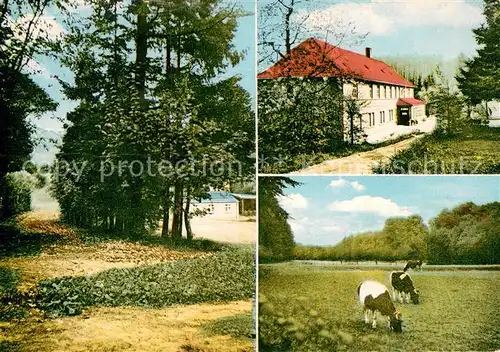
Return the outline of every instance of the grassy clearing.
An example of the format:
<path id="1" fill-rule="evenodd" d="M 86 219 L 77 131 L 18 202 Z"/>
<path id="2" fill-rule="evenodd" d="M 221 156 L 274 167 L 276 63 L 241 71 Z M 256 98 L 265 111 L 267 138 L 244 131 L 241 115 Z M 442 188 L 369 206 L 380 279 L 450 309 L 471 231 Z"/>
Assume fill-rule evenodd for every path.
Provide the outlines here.
<path id="1" fill-rule="evenodd" d="M 217 335 L 229 335 L 233 337 L 233 338 L 252 339 L 254 334 L 254 324 L 253 315 L 250 313 L 246 313 L 238 315 L 220 318 L 216 320 L 210 321 L 204 324 L 203 327 L 204 331 L 210 336 Z"/>
<path id="2" fill-rule="evenodd" d="M 251 310 L 252 305 L 251 301 L 238 301 L 225 304 L 205 304 L 152 309 L 133 307 L 92 308 L 83 315 L 36 321 L 30 320 L 0 325 L 4 333 L 0 335 L 0 351 L 49 352 L 114 351 L 125 351 L 134 352 L 153 351 L 162 352 L 166 351 L 179 352 L 187 351 L 210 352 L 248 352 L 253 351 L 251 340 L 246 338 L 234 338 L 227 334 L 207 334 L 205 327 L 212 321 L 219 321 L 244 314 Z"/>
<path id="3" fill-rule="evenodd" d="M 259 309 L 261 314 L 259 318 L 259 345 L 262 351 L 316 351 L 335 350 L 358 351 L 374 350 L 387 351 L 486 351 L 500 348 L 500 297 L 497 284 L 500 278 L 500 271 L 425 271 L 412 273 L 414 283 L 421 292 L 421 305 L 397 305 L 405 322 L 403 334 L 394 334 L 384 327 L 381 320 L 377 329 L 373 330 L 362 322 L 362 309 L 357 300 L 357 287 L 362 280 L 375 279 L 388 285 L 389 271 L 363 269 L 351 270 L 334 270 L 330 267 L 281 264 L 261 266 L 259 274 L 259 293 L 263 295 Z"/>
<path id="4" fill-rule="evenodd" d="M 349 156 L 358 153 L 366 152 L 387 146 L 412 138 L 418 134 L 412 133 L 414 134 L 403 135 L 391 140 L 386 141 L 374 144 L 365 143 L 352 145 L 346 144 L 344 148 L 327 153 L 309 154 L 300 154 L 295 156 L 291 156 L 277 162 L 273 162 L 272 160 L 263 160 L 260 169 L 261 173 L 277 174 L 298 171 L 321 163 L 325 161 Z"/>
<path id="5" fill-rule="evenodd" d="M 195 240 L 191 242 L 170 243 L 157 236 L 129 237 L 123 234 L 93 233 L 67 227 L 49 214 L 32 213 L 0 226 L 0 346 L 0 350 L 17 351 L 108 351 L 112 350 L 147 351 L 252 351 L 252 342 L 247 338 L 231 336 L 202 328 L 204 323 L 221 318 L 246 314 L 252 309 L 250 299 L 254 293 L 254 251 L 252 245 L 227 245 L 208 240 Z"/>
<path id="6" fill-rule="evenodd" d="M 428 135 L 416 141 L 408 148 L 397 153 L 389 160 L 373 169 L 373 173 L 384 174 L 494 174 L 500 173 L 500 138 L 500 128 L 492 128 L 487 126 L 473 125 L 465 126 L 453 136 L 443 136 L 435 134 Z"/>

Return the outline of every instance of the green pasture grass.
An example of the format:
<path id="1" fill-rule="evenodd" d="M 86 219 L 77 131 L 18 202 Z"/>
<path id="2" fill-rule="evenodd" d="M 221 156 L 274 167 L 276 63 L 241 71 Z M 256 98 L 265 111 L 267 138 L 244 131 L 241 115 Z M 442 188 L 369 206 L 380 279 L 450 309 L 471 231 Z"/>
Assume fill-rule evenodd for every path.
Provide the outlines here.
<path id="1" fill-rule="evenodd" d="M 259 295 L 265 301 L 260 306 L 259 340 L 261 351 L 277 351 L 285 349 L 292 351 L 452 351 L 491 351 L 500 349 L 500 292 L 499 287 L 500 271 L 424 271 L 411 273 L 415 286 L 421 291 L 421 305 L 396 303 L 396 308 L 403 314 L 404 326 L 402 335 L 388 331 L 384 321 L 380 320 L 376 330 L 364 324 L 362 308 L 357 297 L 357 287 L 361 281 L 370 279 L 379 281 L 389 286 L 389 271 L 377 270 L 333 270 L 329 267 L 292 265 L 261 265 L 259 273 Z"/>

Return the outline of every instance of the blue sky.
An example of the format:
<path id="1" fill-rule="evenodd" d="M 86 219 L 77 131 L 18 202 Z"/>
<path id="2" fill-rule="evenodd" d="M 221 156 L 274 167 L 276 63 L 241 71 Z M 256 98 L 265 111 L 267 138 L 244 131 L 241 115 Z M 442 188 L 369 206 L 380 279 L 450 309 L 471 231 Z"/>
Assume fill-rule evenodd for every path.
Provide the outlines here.
<path id="1" fill-rule="evenodd" d="M 65 100 L 58 83 L 52 76 L 57 75 L 67 78 L 71 78 L 71 72 L 60 67 L 59 63 L 45 57 L 39 57 L 37 68 L 42 72 L 33 75 L 34 80 L 39 84 L 46 89 L 49 94 L 59 103 L 59 107 L 55 113 L 49 113 L 33 121 L 36 125 L 47 130 L 63 133 L 63 121 L 67 112 L 71 111 L 76 106 L 75 102 Z M 237 32 L 234 41 L 235 46 L 238 50 L 246 52 L 245 59 L 238 65 L 227 72 L 226 76 L 233 75 L 238 75 L 242 78 L 241 83 L 242 87 L 250 93 L 253 100 L 255 96 L 255 19 L 254 15 L 255 11 L 255 1 L 241 1 L 235 0 L 236 4 L 252 15 L 240 18 Z M 63 20 L 60 15 L 53 11 L 48 11 L 47 17 L 51 23 L 55 20 L 55 25 L 62 24 Z M 58 28 L 54 28 L 55 33 Z M 233 3 L 231 0 L 226 2 Z"/>
<path id="2" fill-rule="evenodd" d="M 359 0 L 355 1 L 337 0 L 319 0 L 304 3 L 306 7 L 301 10 L 296 19 L 305 14 L 309 16 L 305 24 L 307 31 L 303 37 L 314 36 L 346 49 L 363 52 L 365 47 L 372 47 L 372 56 L 436 56 L 444 60 L 457 57 L 461 53 L 470 56 L 475 53 L 476 45 L 471 29 L 479 27 L 483 20 L 481 0 L 397 0 Z M 262 0 L 258 3 L 262 5 L 272 0 Z M 355 34 L 342 35 L 354 31 Z M 367 36 L 362 39 L 363 34 Z"/>
<path id="3" fill-rule="evenodd" d="M 470 201 L 478 205 L 500 200 L 500 177 L 496 176 L 360 176 L 353 177 L 342 176 L 298 176 L 290 178 L 303 183 L 300 187 L 285 189 L 285 196 L 279 199 L 280 203 L 292 217 L 289 221 L 297 243 L 312 245 L 333 245 L 349 235 L 367 231 L 381 230 L 386 219 L 395 216 L 408 216 L 412 214 L 418 214 L 427 222 L 445 208 L 450 209 L 459 204 Z"/>

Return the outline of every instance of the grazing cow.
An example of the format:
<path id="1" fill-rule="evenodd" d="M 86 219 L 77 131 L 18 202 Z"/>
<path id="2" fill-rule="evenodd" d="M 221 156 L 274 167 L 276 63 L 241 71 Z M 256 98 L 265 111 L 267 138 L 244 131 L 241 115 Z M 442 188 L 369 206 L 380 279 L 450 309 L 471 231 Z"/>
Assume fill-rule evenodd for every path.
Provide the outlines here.
<path id="1" fill-rule="evenodd" d="M 409 260 L 404 267 L 404 269 L 405 273 L 408 269 L 417 269 L 421 270 L 422 268 L 422 264 L 423 264 L 421 260 Z"/>
<path id="2" fill-rule="evenodd" d="M 369 324 L 370 312 L 372 316 L 372 327 L 376 328 L 377 315 L 380 314 L 388 318 L 388 327 L 395 332 L 402 332 L 402 323 L 401 314 L 397 311 L 386 287 L 381 283 L 374 281 L 363 281 L 358 288 L 358 294 L 360 302 L 364 305 L 364 319 L 365 323 Z"/>
<path id="3" fill-rule="evenodd" d="M 393 290 L 393 297 L 394 301 L 398 301 L 397 297 L 403 303 L 409 303 L 408 294 L 414 304 L 419 304 L 419 291 L 415 289 L 414 285 L 410 276 L 407 272 L 397 271 L 399 272 L 391 272 L 391 283 Z"/>

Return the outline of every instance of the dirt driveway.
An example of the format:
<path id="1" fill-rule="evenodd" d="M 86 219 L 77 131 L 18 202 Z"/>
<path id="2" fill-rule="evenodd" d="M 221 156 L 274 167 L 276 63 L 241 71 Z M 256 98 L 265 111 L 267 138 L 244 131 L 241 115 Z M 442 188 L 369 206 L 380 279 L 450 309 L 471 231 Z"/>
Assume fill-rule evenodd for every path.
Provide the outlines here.
<path id="1" fill-rule="evenodd" d="M 378 165 L 380 162 L 388 159 L 399 151 L 405 149 L 415 140 L 422 137 L 424 135 L 420 135 L 396 143 L 388 146 L 383 147 L 366 152 L 359 153 L 345 157 L 337 159 L 328 160 L 321 163 L 296 172 L 292 172 L 292 174 L 304 175 L 305 174 L 372 174 L 372 167 Z"/>
<path id="2" fill-rule="evenodd" d="M 196 218 L 196 217 L 192 219 L 193 234 L 194 232 L 196 238 L 205 238 L 216 241 L 221 242 L 231 243 L 252 244 L 256 242 L 256 225 L 255 218 L 240 217 L 238 220 L 222 220 L 206 217 Z"/>

